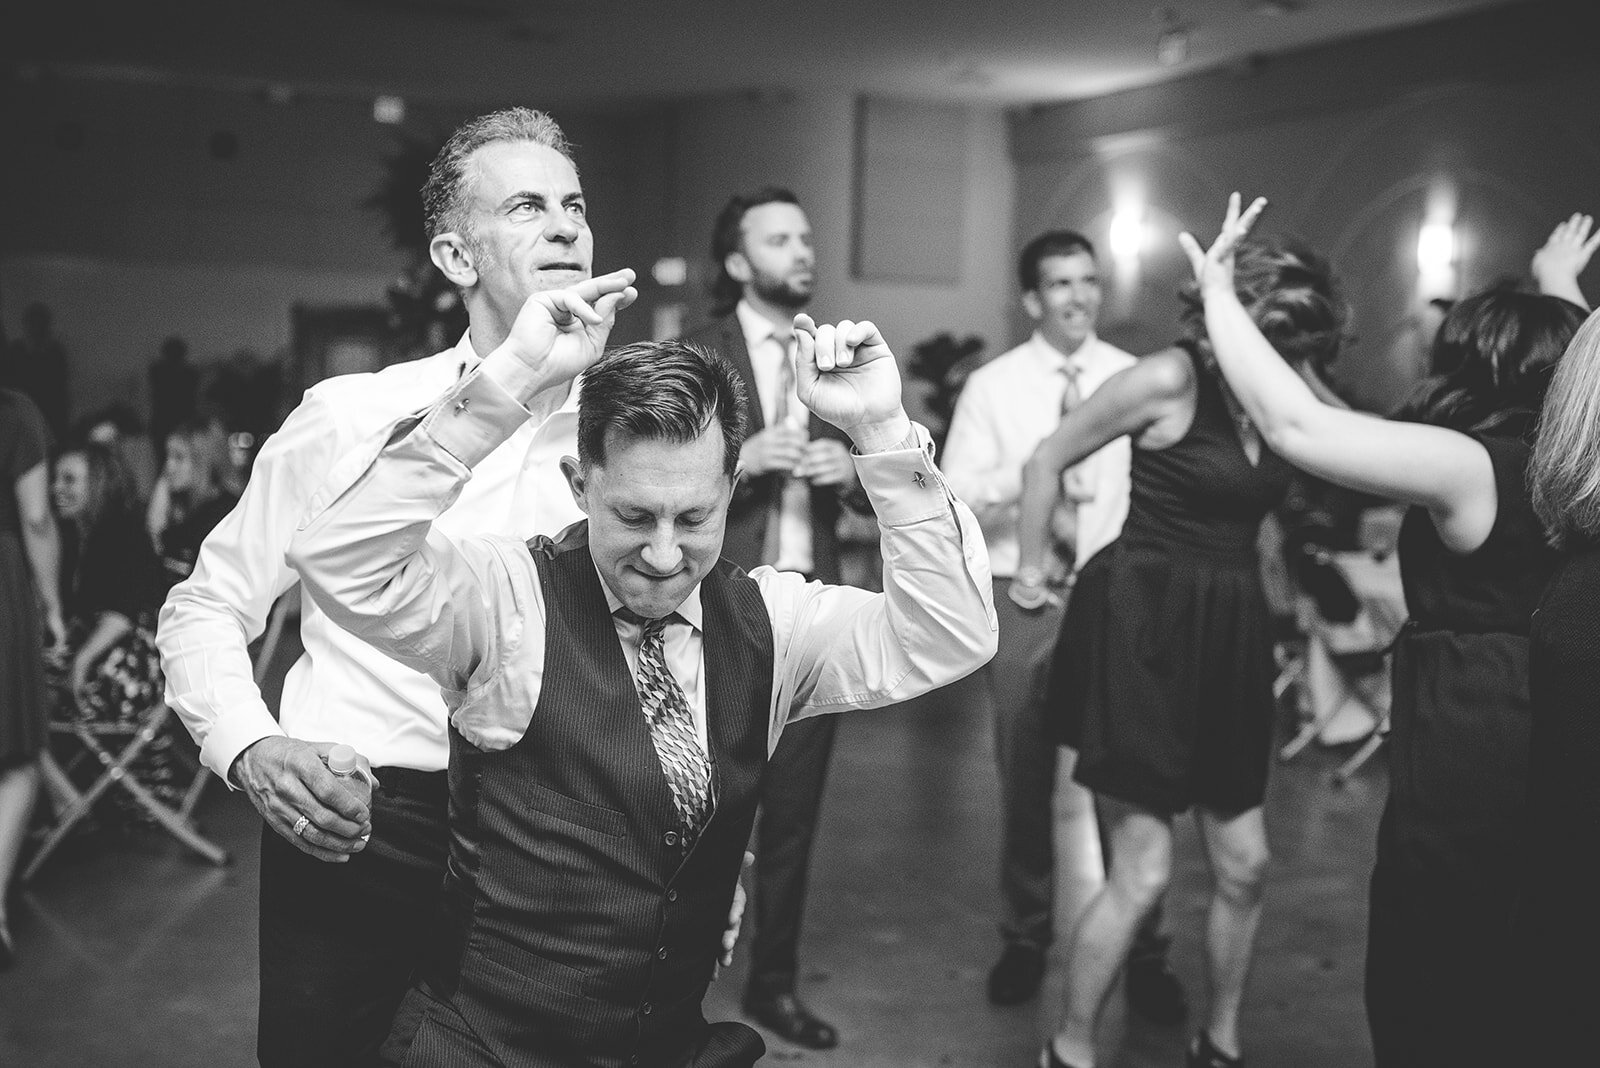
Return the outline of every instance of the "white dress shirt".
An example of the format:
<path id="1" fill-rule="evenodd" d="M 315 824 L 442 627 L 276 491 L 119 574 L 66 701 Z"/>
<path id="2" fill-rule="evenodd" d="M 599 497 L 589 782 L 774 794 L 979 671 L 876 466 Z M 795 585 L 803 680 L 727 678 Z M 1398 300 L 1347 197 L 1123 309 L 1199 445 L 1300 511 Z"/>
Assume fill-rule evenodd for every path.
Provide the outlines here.
<path id="1" fill-rule="evenodd" d="M 546 607 L 532 556 L 522 539 L 507 536 L 441 537 L 433 519 L 473 480 L 475 466 L 527 418 L 527 413 L 500 384 L 492 357 L 448 392 L 410 432 L 396 439 L 352 479 L 331 481 L 292 542 L 289 558 L 314 598 L 343 626 L 415 669 L 428 672 L 442 689 L 452 722 L 465 738 L 485 750 L 507 749 L 524 735 L 538 701 L 544 668 Z M 885 593 L 821 584 L 762 565 L 751 573 L 767 606 L 776 644 L 768 746 L 775 745 L 785 723 L 802 716 L 899 702 L 956 680 L 980 668 L 994 654 L 996 626 L 987 558 L 976 520 L 947 490 L 924 430 L 916 428 L 921 447 L 856 457 L 857 470 L 879 516 L 885 565 Z M 665 633 L 665 659 L 689 699 L 703 745 L 706 731 L 698 587 Z M 617 632 L 631 667 L 637 663 L 640 628 L 618 621 Z"/>
<path id="2" fill-rule="evenodd" d="M 1040 443 L 1059 427 L 1069 362 L 1079 367 L 1079 392 L 1086 398 L 1110 377 L 1138 362 L 1135 357 L 1091 335 L 1071 357 L 1062 353 L 1036 332 L 1028 341 L 986 363 L 969 376 L 958 400 L 942 458 L 947 478 L 954 492 L 972 507 L 982 525 L 994 574 L 1001 579 L 1015 577 L 1019 554 L 1017 530 L 1023 466 Z M 1077 505 L 1076 566 L 1080 566 L 1119 535 L 1127 514 L 1130 485 L 1131 443 L 1125 435 L 1111 442 L 1075 466 L 1083 483 L 1092 491 L 1092 498 Z"/>
<path id="3" fill-rule="evenodd" d="M 265 736 L 283 734 L 310 741 L 346 742 L 377 765 L 442 770 L 448 759 L 445 706 L 432 679 L 403 667 L 337 626 L 308 598 L 301 596 L 301 635 L 305 651 L 286 678 L 278 720 L 274 720 L 255 683 L 246 645 L 262 632 L 273 602 L 299 580 L 283 559 L 291 538 L 317 491 L 342 467 L 360 471 L 381 448 L 397 419 L 425 409 L 479 360 L 466 338 L 451 350 L 377 372 L 332 378 L 313 387 L 260 452 L 240 502 L 203 543 L 193 574 L 172 590 L 160 614 L 157 642 L 166 678 L 166 697 L 200 745 L 202 761 L 225 779 L 239 753 Z M 576 454 L 576 389 L 561 408 L 542 422 L 527 421 L 479 465 L 473 481 L 435 524 L 442 535 L 494 530 L 521 538 L 556 532 L 582 517 L 558 468 L 560 457 Z"/>
<path id="4" fill-rule="evenodd" d="M 791 343 L 792 333 L 785 334 L 770 320 L 758 313 L 742 299 L 734 309 L 750 355 L 756 390 L 766 427 L 776 426 L 781 363 L 792 360 Z M 812 536 L 810 485 L 804 479 L 788 478 L 784 482 L 778 513 L 777 559 L 764 561 L 782 570 L 811 573 L 814 562 Z M 804 430 L 809 427 L 809 413 L 798 397 L 795 377 L 790 378 L 784 424 Z"/>

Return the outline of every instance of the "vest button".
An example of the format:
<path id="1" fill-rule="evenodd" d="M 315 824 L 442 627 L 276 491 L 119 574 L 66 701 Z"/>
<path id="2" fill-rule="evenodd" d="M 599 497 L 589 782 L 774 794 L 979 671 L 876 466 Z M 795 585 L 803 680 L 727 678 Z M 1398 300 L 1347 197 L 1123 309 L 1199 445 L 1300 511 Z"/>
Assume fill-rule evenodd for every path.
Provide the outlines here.
<path id="1" fill-rule="evenodd" d="M 676 902 L 678 899 L 678 893 L 675 889 L 667 891 L 666 898 L 669 903 Z"/>
<path id="2" fill-rule="evenodd" d="M 656 955 L 659 960 L 665 960 L 668 956 L 668 951 L 667 947 L 663 946 L 658 948 Z"/>
<path id="3" fill-rule="evenodd" d="M 677 831 L 667 831 L 662 838 L 663 844 L 670 847 L 678 845 L 680 839 Z"/>
<path id="4" fill-rule="evenodd" d="M 648 1016 L 653 1012 L 653 1004 L 646 1002 L 642 1004 L 640 1011 L 642 1014 Z"/>

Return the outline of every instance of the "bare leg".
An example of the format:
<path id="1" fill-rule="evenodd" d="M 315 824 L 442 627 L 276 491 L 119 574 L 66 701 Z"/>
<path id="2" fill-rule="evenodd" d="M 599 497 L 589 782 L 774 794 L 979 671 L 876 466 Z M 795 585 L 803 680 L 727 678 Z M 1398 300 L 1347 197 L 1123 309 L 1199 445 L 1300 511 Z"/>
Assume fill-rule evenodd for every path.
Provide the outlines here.
<path id="1" fill-rule="evenodd" d="M 1261 912 L 1265 871 L 1270 858 L 1260 806 L 1233 817 L 1198 808 L 1196 817 L 1215 885 L 1208 919 L 1207 946 L 1211 1003 L 1208 1032 L 1215 1047 L 1227 1056 L 1238 1057 L 1240 1049 L 1238 1029 L 1243 994 Z"/>
<path id="2" fill-rule="evenodd" d="M 1170 819 L 1102 796 L 1098 798 L 1111 829 L 1111 866 L 1105 884 L 1088 904 L 1073 935 L 1069 956 L 1066 1004 L 1059 1030 L 1051 1041 L 1058 1057 L 1080 1068 L 1090 1068 L 1094 1062 L 1096 1024 L 1109 991 L 1120 972 L 1139 923 L 1164 890 L 1171 874 L 1172 834 Z"/>
<path id="3" fill-rule="evenodd" d="M 38 790 L 39 774 L 37 762 L 0 771 L 0 930 L 5 929 L 7 924 L 6 893 L 9 889 L 19 854 L 26 835 Z"/>

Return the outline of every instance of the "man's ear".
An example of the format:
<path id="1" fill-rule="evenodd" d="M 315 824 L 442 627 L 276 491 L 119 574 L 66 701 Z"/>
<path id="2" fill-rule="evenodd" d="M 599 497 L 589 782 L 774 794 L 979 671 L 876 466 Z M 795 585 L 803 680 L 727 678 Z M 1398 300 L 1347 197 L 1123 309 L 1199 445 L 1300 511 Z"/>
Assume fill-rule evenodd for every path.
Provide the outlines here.
<path id="1" fill-rule="evenodd" d="M 468 243 L 459 233 L 452 231 L 439 234 L 432 238 L 429 244 L 430 259 L 452 284 L 465 289 L 477 285 L 478 277 L 474 254 Z"/>
<path id="2" fill-rule="evenodd" d="M 752 270 L 748 259 L 742 251 L 737 250 L 728 254 L 723 261 L 724 268 L 732 279 L 741 284 L 748 284 L 752 277 Z"/>
<path id="3" fill-rule="evenodd" d="M 586 477 L 581 465 L 577 459 L 571 456 L 563 456 L 559 463 L 560 469 L 566 479 L 576 505 L 587 517 L 589 513 L 585 494 L 586 484 Z"/>
<path id="4" fill-rule="evenodd" d="M 1038 293 L 1032 290 L 1022 293 L 1021 300 L 1022 306 L 1031 319 L 1037 322 L 1043 318 L 1044 309 Z"/>

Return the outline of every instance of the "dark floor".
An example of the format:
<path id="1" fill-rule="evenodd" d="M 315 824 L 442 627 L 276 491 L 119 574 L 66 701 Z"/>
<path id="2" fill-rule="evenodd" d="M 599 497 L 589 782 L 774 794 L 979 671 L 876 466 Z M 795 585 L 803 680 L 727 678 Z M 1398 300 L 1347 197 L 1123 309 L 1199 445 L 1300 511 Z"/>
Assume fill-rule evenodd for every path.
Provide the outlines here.
<path id="1" fill-rule="evenodd" d="M 826 1054 L 799 1050 L 773 1038 L 766 1062 L 882 1068 L 941 1066 L 1027 1068 L 1059 1007 L 1053 996 L 1017 1009 L 992 1009 L 984 999 L 984 978 L 998 947 L 995 932 L 996 785 L 986 712 L 965 684 L 912 708 L 847 716 L 840 729 L 814 871 L 803 954 L 803 996 L 840 1028 L 842 1047 Z M 201 822 L 237 859 L 223 870 L 192 860 L 162 836 L 101 831 L 70 842 L 20 895 L 13 915 L 20 960 L 15 970 L 0 974 L 0 1066 L 228 1066 L 253 1064 L 257 819 L 244 799 L 216 788 L 201 806 Z M 1314 749 L 1276 770 L 1266 810 L 1275 860 L 1243 1024 L 1252 1065 L 1354 1068 L 1371 1063 L 1360 996 L 1366 882 L 1385 777 L 1379 759 L 1343 788 L 1329 785 L 1334 755 Z M 1198 1003 L 1204 1000 L 1199 935 L 1208 881 L 1192 824 L 1183 822 L 1170 904 L 1174 965 Z M 1128 1068 L 1180 1065 L 1187 1032 L 1127 1020 L 1115 996 L 1103 1031 L 1104 1064 Z M 1085 819 L 1060 820 L 1064 899 L 1069 908 L 1082 901 L 1098 858 Z M 714 985 L 706 1008 L 711 1019 L 735 1017 L 743 961 Z M 1046 987 L 1059 992 L 1059 959 Z"/>

